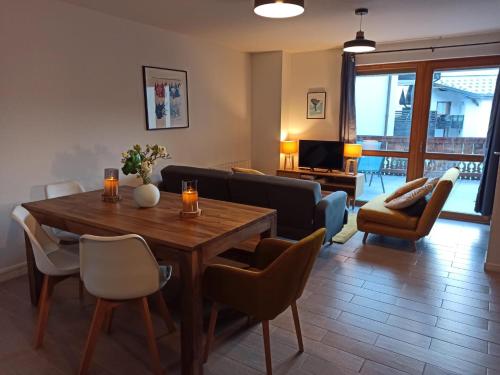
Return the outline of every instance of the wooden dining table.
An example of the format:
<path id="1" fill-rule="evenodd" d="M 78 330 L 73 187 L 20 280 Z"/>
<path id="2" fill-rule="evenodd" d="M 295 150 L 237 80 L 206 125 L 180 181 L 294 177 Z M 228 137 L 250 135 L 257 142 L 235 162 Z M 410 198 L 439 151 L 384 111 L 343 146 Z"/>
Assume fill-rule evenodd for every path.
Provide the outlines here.
<path id="1" fill-rule="evenodd" d="M 103 202 L 101 198 L 102 191 L 94 191 L 51 199 L 22 204 L 37 219 L 40 224 L 79 234 L 87 234 L 109 236 L 133 233 L 141 235 L 147 242 L 156 256 L 165 261 L 175 262 L 179 265 L 181 285 L 181 358 L 182 374 L 189 375 L 203 374 L 202 359 L 203 333 L 203 305 L 202 282 L 203 265 L 216 256 L 246 240 L 258 235 L 262 238 L 276 236 L 276 210 L 222 201 L 200 198 L 199 203 L 202 212 L 200 216 L 193 218 L 184 218 L 180 216 L 181 196 L 177 194 L 162 192 L 159 204 L 152 208 L 138 208 L 133 199 L 133 187 L 120 187 L 121 200 L 117 203 Z M 37 304 L 42 278 L 35 264 L 30 241 L 26 236 L 26 250 L 31 300 L 33 304 Z"/>

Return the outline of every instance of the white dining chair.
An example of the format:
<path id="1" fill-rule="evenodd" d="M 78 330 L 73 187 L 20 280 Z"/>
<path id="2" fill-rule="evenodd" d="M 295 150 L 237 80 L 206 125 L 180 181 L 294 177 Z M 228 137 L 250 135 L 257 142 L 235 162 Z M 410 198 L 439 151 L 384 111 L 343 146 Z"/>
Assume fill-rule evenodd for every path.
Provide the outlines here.
<path id="1" fill-rule="evenodd" d="M 104 323 L 108 332 L 110 327 L 113 309 L 126 302 L 133 302 L 139 305 L 146 328 L 149 349 L 152 357 L 152 366 L 155 374 L 162 374 L 162 369 L 152 323 L 148 301 L 148 296 L 154 295 L 157 299 L 159 310 L 169 331 L 175 330 L 175 326 L 169 312 L 161 291 L 171 276 L 172 266 L 159 266 L 149 247 L 143 238 L 138 235 L 130 234 L 116 237 L 103 237 L 84 235 L 80 237 L 80 274 L 86 290 L 97 298 L 97 302 L 80 367 L 79 374 L 87 374 L 99 333 Z"/>
<path id="2" fill-rule="evenodd" d="M 43 275 L 43 282 L 38 307 L 38 316 L 34 340 L 34 347 L 37 349 L 42 345 L 54 286 L 59 282 L 71 276 L 79 277 L 79 257 L 75 251 L 71 251 L 70 246 L 62 246 L 51 237 L 47 233 L 40 225 L 34 217 L 23 206 L 16 206 L 11 215 L 13 219 L 19 223 L 27 235 L 31 243 L 36 266 Z"/>
<path id="3" fill-rule="evenodd" d="M 81 193 L 85 192 L 83 187 L 76 179 L 71 181 L 59 182 L 58 183 L 48 184 L 45 186 L 45 190 L 46 198 L 49 199 Z M 66 243 L 78 243 L 79 239 L 79 235 L 69 232 L 65 231 L 55 228 L 51 228 L 54 235 L 62 241 Z"/>

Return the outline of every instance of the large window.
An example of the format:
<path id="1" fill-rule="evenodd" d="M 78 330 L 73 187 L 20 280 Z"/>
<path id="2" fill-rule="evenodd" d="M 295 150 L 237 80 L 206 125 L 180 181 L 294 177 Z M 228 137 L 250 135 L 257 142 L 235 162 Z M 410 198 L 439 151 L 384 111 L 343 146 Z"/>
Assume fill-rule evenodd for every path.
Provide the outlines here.
<path id="1" fill-rule="evenodd" d="M 431 61 L 358 67 L 356 86 L 357 142 L 363 145 L 363 156 L 359 162 L 359 171 L 366 175 L 365 193 L 360 199 L 368 200 L 381 193 L 392 191 L 406 181 L 422 176 L 440 176 L 449 168 L 454 166 L 460 169 L 460 177 L 445 206 L 446 211 L 469 215 L 474 215 L 475 200 L 483 168 L 485 145 L 496 81 L 499 73 L 500 56 Z"/>
<path id="2" fill-rule="evenodd" d="M 356 122 L 358 141 L 378 141 L 377 147 L 382 150 L 399 151 L 408 151 L 412 117 L 412 110 L 416 73 L 411 72 L 396 74 L 378 74 L 362 75 L 357 77 L 355 90 L 356 94 Z"/>

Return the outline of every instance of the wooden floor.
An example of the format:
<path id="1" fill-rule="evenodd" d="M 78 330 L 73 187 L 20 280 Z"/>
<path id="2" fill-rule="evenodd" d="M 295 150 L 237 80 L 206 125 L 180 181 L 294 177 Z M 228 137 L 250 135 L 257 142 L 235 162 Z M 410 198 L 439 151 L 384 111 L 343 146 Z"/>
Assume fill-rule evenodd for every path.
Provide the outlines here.
<path id="1" fill-rule="evenodd" d="M 483 273 L 483 263 L 489 227 L 482 225 L 440 220 L 428 238 L 419 242 L 417 252 L 411 252 L 409 243 L 372 236 L 363 247 L 360 232 L 345 244 L 325 247 L 318 258 L 311 278 L 299 305 L 305 348 L 304 354 L 297 354 L 291 312 L 287 311 L 273 321 L 271 330 L 273 365 L 276 374 L 310 375 L 315 374 L 500 374 L 500 275 Z M 52 305 L 44 348 L 37 351 L 30 349 L 36 311 L 29 304 L 26 278 L 22 277 L 0 285 L 0 374 L 75 374 L 94 306 L 91 297 L 80 305 L 77 285 L 69 280 L 58 288 Z M 114 327 L 110 335 L 102 334 L 98 343 L 91 374 L 149 374 L 147 345 L 138 312 L 125 308 L 116 312 Z M 217 341 L 205 369 L 208 375 L 263 374 L 265 367 L 260 325 L 244 326 L 241 320 L 233 323 L 233 334 Z M 168 335 L 160 319 L 155 317 L 155 327 L 163 362 L 169 374 L 179 374 L 179 334 Z"/>

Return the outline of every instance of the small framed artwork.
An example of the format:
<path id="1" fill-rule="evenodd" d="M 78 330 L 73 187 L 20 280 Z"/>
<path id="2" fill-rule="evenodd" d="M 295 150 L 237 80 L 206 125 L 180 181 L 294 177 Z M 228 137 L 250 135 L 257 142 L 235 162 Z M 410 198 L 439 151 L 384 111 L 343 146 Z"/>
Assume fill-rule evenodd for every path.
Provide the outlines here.
<path id="1" fill-rule="evenodd" d="M 146 121 L 146 130 L 153 130 L 172 129 L 179 128 L 185 128 L 189 127 L 188 89 L 187 72 L 182 70 L 167 69 L 147 66 L 143 66 L 144 93 L 145 99 Z"/>
<path id="2" fill-rule="evenodd" d="M 325 119 L 326 99 L 326 92 L 309 92 L 307 95 L 307 119 Z"/>

